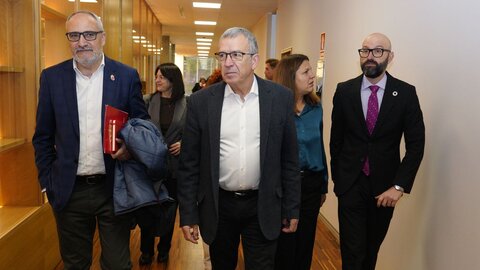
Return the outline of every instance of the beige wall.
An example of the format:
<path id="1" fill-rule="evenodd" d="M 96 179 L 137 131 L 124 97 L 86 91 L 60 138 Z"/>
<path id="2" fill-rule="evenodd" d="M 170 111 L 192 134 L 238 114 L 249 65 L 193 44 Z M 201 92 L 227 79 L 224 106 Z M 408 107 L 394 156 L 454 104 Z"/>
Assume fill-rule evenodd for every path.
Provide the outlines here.
<path id="1" fill-rule="evenodd" d="M 271 34 L 271 26 L 272 14 L 268 13 L 260 19 L 254 26 L 251 30 L 255 36 L 258 44 L 259 62 L 255 70 L 255 74 L 263 78 L 265 78 L 264 72 L 266 59 L 270 58 L 269 55 L 269 47 L 271 41 L 269 37 Z"/>
<path id="2" fill-rule="evenodd" d="M 472 0 L 460 0 L 455 2 L 432 0 L 416 1 L 412 0 L 396 1 L 280 0 L 277 15 L 277 52 L 292 45 L 293 52 L 307 54 L 314 64 L 318 58 L 320 32 L 326 32 L 326 84 L 324 89 L 325 139 L 328 148 L 332 98 L 337 84 L 360 74 L 359 61 L 357 51 L 364 37 L 372 32 L 383 32 L 391 38 L 395 57 L 389 71 L 395 76 L 416 86 L 424 114 L 427 138 L 425 156 L 414 186 L 412 194 L 403 198 L 395 211 L 389 232 L 379 254 L 377 270 L 421 270 L 480 269 L 480 229 L 480 213 L 477 194 L 480 186 L 476 172 L 478 165 L 480 122 L 475 118 L 479 115 L 480 95 L 478 88 L 478 64 L 480 60 L 480 3 Z M 337 229 L 338 223 L 336 214 L 337 204 L 330 181 L 330 191 L 326 204 L 320 211 Z"/>

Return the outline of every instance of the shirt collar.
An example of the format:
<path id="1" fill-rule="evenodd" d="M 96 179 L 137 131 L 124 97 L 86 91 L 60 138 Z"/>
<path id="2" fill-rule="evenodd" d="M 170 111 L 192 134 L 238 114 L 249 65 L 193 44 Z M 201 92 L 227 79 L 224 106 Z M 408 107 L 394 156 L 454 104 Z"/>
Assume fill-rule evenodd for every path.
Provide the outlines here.
<path id="1" fill-rule="evenodd" d="M 362 86 L 362 90 L 368 89 L 371 85 L 374 85 L 365 77 L 367 76 L 363 75 Z M 377 83 L 375 85 L 379 86 L 379 88 L 384 90 L 386 86 L 387 78 L 386 73 L 381 80 Z"/>
<path id="2" fill-rule="evenodd" d="M 256 76 L 254 76 L 254 78 L 250 91 L 247 95 L 253 94 L 257 96 L 258 96 L 258 83 L 256 79 Z M 226 98 L 232 95 L 235 95 L 235 93 L 232 89 L 227 83 L 225 87 L 225 92 L 224 97 Z"/>

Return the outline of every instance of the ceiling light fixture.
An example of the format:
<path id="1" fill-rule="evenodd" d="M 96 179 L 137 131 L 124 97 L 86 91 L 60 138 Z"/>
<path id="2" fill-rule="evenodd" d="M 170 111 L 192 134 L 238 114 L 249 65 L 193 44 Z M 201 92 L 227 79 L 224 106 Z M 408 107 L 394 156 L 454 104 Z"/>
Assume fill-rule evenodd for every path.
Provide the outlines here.
<path id="1" fill-rule="evenodd" d="M 193 7 L 198 8 L 205 8 L 220 9 L 221 5 L 221 3 L 217 3 L 201 2 L 193 2 Z"/>
<path id="2" fill-rule="evenodd" d="M 197 46 L 197 49 L 202 50 L 210 50 L 210 47 L 203 46 L 199 46 L 198 48 Z"/>
<path id="3" fill-rule="evenodd" d="M 80 2 L 87 3 L 97 3 L 97 0 L 80 0 Z M 75 0 L 67 0 L 70 2 L 75 2 Z"/>
<path id="4" fill-rule="evenodd" d="M 212 42 L 212 39 L 206 38 L 197 38 L 197 41 L 204 42 Z"/>
<path id="5" fill-rule="evenodd" d="M 194 24 L 197 25 L 209 25 L 213 26 L 217 24 L 217 22 L 213 21 L 194 21 Z"/>
<path id="6" fill-rule="evenodd" d="M 199 36 L 214 36 L 214 33 L 212 32 L 196 32 L 196 35 Z"/>
<path id="7" fill-rule="evenodd" d="M 205 42 L 197 42 L 197 45 L 203 46 L 201 45 L 206 46 L 211 46 L 211 43 Z"/>
<path id="8" fill-rule="evenodd" d="M 210 52 L 208 51 L 200 51 L 199 49 L 198 54 L 207 54 Z"/>

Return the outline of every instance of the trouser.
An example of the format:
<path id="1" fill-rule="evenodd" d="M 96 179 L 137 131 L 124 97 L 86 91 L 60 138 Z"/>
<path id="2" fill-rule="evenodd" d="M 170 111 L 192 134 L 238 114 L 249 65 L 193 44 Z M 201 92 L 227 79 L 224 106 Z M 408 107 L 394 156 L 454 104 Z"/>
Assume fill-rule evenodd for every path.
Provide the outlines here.
<path id="1" fill-rule="evenodd" d="M 250 196 L 235 196 L 232 192 L 228 192 L 220 189 L 219 196 L 219 218 L 216 236 L 213 242 L 210 246 L 210 253 L 212 269 L 217 270 L 234 270 L 237 264 L 239 243 L 241 238 L 243 248 L 246 270 L 264 270 L 273 269 L 276 246 L 277 240 L 269 240 L 265 238 L 261 230 L 257 214 L 258 194 Z"/>
<path id="2" fill-rule="evenodd" d="M 381 245 L 386 235 L 394 209 L 393 207 L 377 207 L 373 192 L 372 185 L 370 178 L 361 173 L 360 174 L 353 186 L 345 193 L 338 197 L 338 211 L 340 234 L 340 239 L 342 262 L 342 269 L 347 270 L 374 270 L 376 265 L 377 255 Z"/>
<path id="3" fill-rule="evenodd" d="M 129 245 L 130 233 L 130 224 L 131 220 L 129 215 L 118 216 L 114 216 L 113 201 L 111 196 L 106 195 L 105 186 L 105 181 L 98 183 L 90 184 L 83 182 L 77 181 L 70 199 L 65 208 L 60 211 L 54 211 L 59 239 L 60 247 L 60 251 L 64 264 L 64 269 L 68 270 L 73 269 L 89 269 L 92 263 L 92 259 L 93 239 L 97 223 L 98 225 L 99 237 L 101 245 L 101 250 L 100 262 L 102 269 L 110 269 L 114 270 L 127 269 L 131 269 Z"/>
<path id="4" fill-rule="evenodd" d="M 283 269 L 288 270 L 294 269 L 301 270 L 308 270 L 310 269 L 315 239 L 316 229 L 322 194 L 321 189 L 323 178 L 323 172 L 312 172 L 302 177 L 301 190 L 301 204 L 299 220 L 296 233 L 281 233 L 278 243 L 275 261 L 275 269 L 279 270 Z"/>

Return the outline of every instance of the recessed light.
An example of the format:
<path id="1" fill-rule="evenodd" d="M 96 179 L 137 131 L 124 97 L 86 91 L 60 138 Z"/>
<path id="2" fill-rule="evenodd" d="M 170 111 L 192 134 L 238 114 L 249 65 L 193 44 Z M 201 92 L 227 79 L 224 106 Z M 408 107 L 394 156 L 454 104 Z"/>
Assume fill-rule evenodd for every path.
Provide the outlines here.
<path id="1" fill-rule="evenodd" d="M 220 9 L 221 5 L 221 3 L 217 3 L 201 2 L 193 2 L 193 7 L 198 8 L 205 8 Z"/>
<path id="2" fill-rule="evenodd" d="M 207 54 L 210 52 L 208 51 L 203 51 L 199 50 L 198 53 L 201 54 Z"/>
<path id="3" fill-rule="evenodd" d="M 212 39 L 206 38 L 197 38 L 197 41 L 204 42 L 212 42 Z"/>
<path id="4" fill-rule="evenodd" d="M 214 33 L 212 32 L 196 32 L 196 35 L 201 36 L 214 36 Z"/>
<path id="5" fill-rule="evenodd" d="M 210 47 L 202 46 L 198 46 L 197 49 L 204 50 L 210 50 Z"/>
<path id="6" fill-rule="evenodd" d="M 211 46 L 211 43 L 205 42 L 197 42 L 197 45 L 203 46 L 201 45 L 206 46 Z"/>
<path id="7" fill-rule="evenodd" d="M 198 56 L 208 56 L 208 54 L 199 53 Z"/>
<path id="8" fill-rule="evenodd" d="M 217 24 L 215 21 L 194 21 L 194 24 L 197 25 L 211 25 L 213 26 Z"/>
<path id="9" fill-rule="evenodd" d="M 87 3 L 97 3 L 97 0 L 80 0 L 80 2 Z M 67 0 L 70 2 L 75 2 L 75 0 Z"/>

